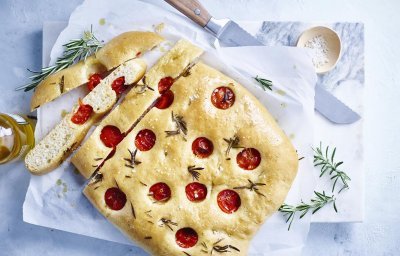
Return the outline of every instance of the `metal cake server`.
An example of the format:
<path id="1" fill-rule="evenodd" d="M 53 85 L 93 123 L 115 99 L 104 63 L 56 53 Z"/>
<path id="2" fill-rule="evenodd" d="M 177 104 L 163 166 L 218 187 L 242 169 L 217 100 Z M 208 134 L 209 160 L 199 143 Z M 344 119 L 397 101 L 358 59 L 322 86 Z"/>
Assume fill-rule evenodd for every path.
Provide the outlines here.
<path id="1" fill-rule="evenodd" d="M 208 11 L 204 8 L 198 0 L 164 0 L 193 21 L 207 30 L 222 42 L 222 46 L 228 47 L 243 46 L 261 46 L 264 45 L 242 28 L 235 22 L 229 19 L 216 19 L 210 15 Z M 315 92 L 315 109 L 333 123 L 342 124 L 350 124 L 360 119 L 360 116 L 335 97 L 331 93 L 324 89 L 321 85 L 317 84 Z"/>

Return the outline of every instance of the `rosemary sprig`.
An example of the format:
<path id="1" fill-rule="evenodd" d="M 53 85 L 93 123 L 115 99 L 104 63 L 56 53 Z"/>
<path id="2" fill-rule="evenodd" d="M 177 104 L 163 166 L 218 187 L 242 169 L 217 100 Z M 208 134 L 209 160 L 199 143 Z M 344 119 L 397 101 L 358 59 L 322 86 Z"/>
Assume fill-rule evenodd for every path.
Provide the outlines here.
<path id="1" fill-rule="evenodd" d="M 245 186 L 234 187 L 233 189 L 250 189 L 248 190 L 253 191 L 257 194 L 264 197 L 266 196 L 260 192 L 259 193 L 259 188 L 256 186 L 264 186 L 267 184 L 263 183 L 255 183 L 253 182 L 249 179 L 248 178 L 249 185 Z"/>
<path id="2" fill-rule="evenodd" d="M 147 210 L 149 211 L 145 211 L 145 213 L 149 218 L 153 218 L 154 217 L 150 214 L 151 212 L 151 210 Z"/>
<path id="3" fill-rule="evenodd" d="M 196 64 L 195 63 L 191 63 L 187 65 L 183 71 L 175 80 L 176 80 L 180 77 L 182 76 L 183 77 L 187 77 L 191 75 L 191 71 L 190 73 L 192 67 Z"/>
<path id="4" fill-rule="evenodd" d="M 178 226 L 178 224 L 170 220 L 165 218 L 162 218 L 160 219 L 161 223 L 159 226 L 161 227 L 165 226 L 169 228 L 172 231 L 174 231 L 172 227 L 171 226 L 171 225 L 176 226 Z"/>
<path id="5" fill-rule="evenodd" d="M 341 189 L 340 189 L 338 193 L 345 189 L 349 188 L 348 182 L 352 179 L 344 172 L 339 170 L 338 167 L 343 164 L 343 161 L 337 162 L 336 163 L 334 159 L 336 151 L 335 147 L 331 153 L 329 151 L 329 146 L 326 147 L 324 151 L 322 148 L 322 143 L 321 141 L 319 147 L 313 149 L 314 153 L 315 153 L 313 162 L 315 167 L 320 166 L 321 170 L 320 177 L 327 173 L 331 176 L 330 180 L 334 180 L 333 186 L 331 191 L 334 192 L 336 185 L 339 179 L 343 185 Z"/>
<path id="6" fill-rule="evenodd" d="M 136 159 L 137 149 L 135 149 L 132 153 L 132 151 L 128 149 L 129 155 L 130 153 L 130 158 L 124 158 L 125 161 L 127 161 L 127 165 L 126 163 L 125 166 L 133 169 L 135 165 L 139 165 L 141 162 L 137 160 Z"/>
<path id="7" fill-rule="evenodd" d="M 90 180 L 88 184 L 89 185 L 93 185 L 102 181 L 103 179 L 103 174 L 101 172 L 97 171 L 91 176 L 92 177 L 88 179 Z"/>
<path id="8" fill-rule="evenodd" d="M 203 252 L 208 253 L 208 249 L 207 245 L 204 241 L 202 242 L 201 243 L 201 244 L 203 248 L 202 250 L 201 248 L 201 252 Z"/>
<path id="9" fill-rule="evenodd" d="M 240 251 L 237 247 L 230 245 L 223 245 L 225 246 L 218 245 L 218 244 L 225 239 L 220 239 L 216 242 L 214 243 L 210 253 L 212 256 L 214 250 L 215 252 L 221 253 L 232 252 L 228 249 L 232 249 L 238 252 L 240 252 Z M 207 250 L 207 247 L 205 243 L 204 242 L 203 247 L 205 247 Z"/>
<path id="10" fill-rule="evenodd" d="M 238 136 L 236 135 L 232 136 L 234 137 L 228 139 L 224 138 L 224 141 L 229 144 L 228 145 L 227 148 L 225 152 L 225 153 L 228 158 L 231 149 L 234 148 L 244 148 L 244 147 L 239 145 L 240 141 Z"/>
<path id="11" fill-rule="evenodd" d="M 265 89 L 271 90 L 272 92 L 272 88 L 273 84 L 271 80 L 266 79 L 262 78 L 257 75 L 257 76 L 253 78 L 258 82 L 261 88 L 265 91 L 267 90 Z"/>
<path id="12" fill-rule="evenodd" d="M 47 67 L 41 69 L 41 71 L 32 71 L 28 69 L 33 75 L 28 78 L 31 79 L 31 82 L 25 85 L 16 88 L 16 90 L 21 90 L 28 91 L 35 88 L 42 81 L 50 75 L 56 72 L 64 69 L 81 60 L 86 58 L 99 50 L 103 45 L 103 43 L 97 39 L 93 33 L 91 27 L 91 31 L 84 31 L 82 38 L 78 39 L 74 39 L 67 43 L 62 46 L 66 48 L 65 49 L 62 57 L 59 57 L 54 65 Z"/>
<path id="13" fill-rule="evenodd" d="M 142 83 L 144 84 L 138 85 L 140 88 L 140 90 L 135 93 L 140 94 L 141 94 L 147 91 L 148 90 L 154 91 L 154 89 L 146 84 Z M 145 81 L 145 77 L 144 76 L 143 81 Z"/>
<path id="14" fill-rule="evenodd" d="M 201 167 L 197 167 L 195 165 L 191 166 L 188 166 L 188 171 L 191 175 L 193 178 L 194 181 L 196 179 L 198 181 L 200 176 L 200 172 L 199 174 L 198 170 L 202 170 L 205 168 Z"/>
<path id="15" fill-rule="evenodd" d="M 320 192 L 314 191 L 314 193 L 316 197 L 312 199 L 310 203 L 308 204 L 301 201 L 301 203 L 295 206 L 286 204 L 286 203 L 282 205 L 279 209 L 279 211 L 283 213 L 286 217 L 287 215 L 286 223 L 289 223 L 288 230 L 290 230 L 291 224 L 292 224 L 296 214 L 299 211 L 300 215 L 299 219 L 303 218 L 309 211 L 312 211 L 312 214 L 316 213 L 319 210 L 326 205 L 330 203 L 333 203 L 333 207 L 336 213 L 337 211 L 336 205 L 335 203 L 336 199 L 333 195 L 329 196 L 325 194 L 324 190 L 321 194 Z"/>
<path id="16" fill-rule="evenodd" d="M 187 134 L 187 125 L 182 116 L 176 115 L 175 116 L 173 112 L 171 112 L 171 116 L 172 120 L 175 124 L 176 128 L 176 130 L 170 131 L 165 131 L 165 132 L 167 136 L 168 137 L 180 134 L 184 134 L 182 135 L 184 139 Z"/>

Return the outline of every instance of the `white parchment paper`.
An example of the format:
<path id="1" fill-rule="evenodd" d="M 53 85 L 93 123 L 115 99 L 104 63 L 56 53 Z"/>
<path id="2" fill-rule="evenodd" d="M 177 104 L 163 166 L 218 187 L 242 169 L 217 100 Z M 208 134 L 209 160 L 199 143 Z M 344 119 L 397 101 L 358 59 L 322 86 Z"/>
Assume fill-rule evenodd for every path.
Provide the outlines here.
<path id="1" fill-rule="evenodd" d="M 161 33 L 171 43 L 182 37 L 188 39 L 207 50 L 201 60 L 237 80 L 255 95 L 268 109 L 293 142 L 300 156 L 306 157 L 300 163 L 298 175 L 287 198 L 287 203 L 294 203 L 310 197 L 316 183 L 312 166 L 312 155 L 311 148 L 313 140 L 314 87 L 316 79 L 309 55 L 304 50 L 284 47 L 249 47 L 218 49 L 211 48 L 215 39 L 191 23 L 187 19 L 146 3 L 129 0 L 87 0 L 75 10 L 70 19 L 68 27 L 61 33 L 55 44 L 51 54 L 51 64 L 62 54 L 62 44 L 70 40 L 81 36 L 82 31 L 93 25 L 93 31 L 99 38 L 105 41 L 125 31 L 134 30 L 153 30 L 155 25 L 164 23 L 165 27 Z M 86 181 L 73 168 L 68 159 L 58 168 L 49 174 L 40 177 L 32 176 L 25 200 L 23 211 L 24 221 L 34 224 L 98 238 L 121 243 L 132 244 L 96 210 L 81 193 Z M 289 232 L 282 214 L 277 213 L 265 223 L 252 241 L 249 255 L 283 255 L 299 253 L 306 239 L 310 223 L 310 217 L 306 216 L 301 222 L 296 222 Z M 61 112 L 70 110 L 71 106 L 84 93 L 77 89 L 42 107 L 38 113 L 38 123 L 36 129 L 36 137 L 41 139 L 61 118 Z M 273 91 L 263 91 L 251 78 L 257 75 L 270 79 L 274 82 Z M 171 46 L 168 42 L 157 50 L 144 56 L 149 66 Z"/>

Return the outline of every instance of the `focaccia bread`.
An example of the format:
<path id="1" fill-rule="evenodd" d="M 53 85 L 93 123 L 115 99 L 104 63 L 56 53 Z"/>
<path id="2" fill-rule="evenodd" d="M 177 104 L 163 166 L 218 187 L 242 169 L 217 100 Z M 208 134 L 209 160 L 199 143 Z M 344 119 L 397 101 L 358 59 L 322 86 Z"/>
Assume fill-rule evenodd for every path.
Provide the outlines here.
<path id="1" fill-rule="evenodd" d="M 147 72 L 141 82 L 127 94 L 122 103 L 118 106 L 105 118 L 101 122 L 88 139 L 83 144 L 72 158 L 71 161 L 84 177 L 89 178 L 92 174 L 99 166 L 101 162 L 113 153 L 113 149 L 123 138 L 136 123 L 136 122 L 146 111 L 160 95 L 160 90 L 158 90 L 158 85 L 163 83 L 167 86 L 184 73 L 186 69 L 192 65 L 203 52 L 201 49 L 185 40 L 181 40 L 176 43 L 174 47 L 158 60 L 156 64 Z"/>
<path id="2" fill-rule="evenodd" d="M 137 83 L 143 76 L 147 67 L 145 62 L 141 59 L 132 59 L 122 64 L 101 81 L 96 87 L 77 104 L 74 106 L 72 111 L 64 117 L 58 125 L 54 128 L 28 153 L 25 159 L 25 165 L 32 174 L 41 175 L 46 173 L 54 169 L 58 166 L 78 147 L 80 143 L 86 135 L 90 127 L 102 117 L 109 112 L 117 101 L 120 94 L 130 85 Z"/>
<path id="3" fill-rule="evenodd" d="M 153 255 L 209 255 L 224 251 L 230 255 L 247 255 L 249 244 L 251 239 L 267 217 L 276 211 L 283 202 L 297 173 L 298 157 L 295 150 L 286 136 L 269 113 L 252 94 L 235 81 L 216 70 L 202 63 L 197 63 L 186 74 L 175 81 L 169 89 L 173 96 L 164 109 L 153 107 L 124 139 L 118 144 L 114 155 L 102 164 L 84 190 L 84 194 L 101 213 L 138 244 Z"/>
<path id="4" fill-rule="evenodd" d="M 142 54 L 147 51 L 152 49 L 162 42 L 163 38 L 158 34 L 151 32 L 132 31 L 124 33 L 114 38 L 110 41 L 94 55 L 89 57 L 85 60 L 83 60 L 70 67 L 51 75 L 40 83 L 36 88 L 31 101 L 31 111 L 32 111 L 44 104 L 53 100 L 63 94 L 79 86 L 87 83 L 91 75 L 96 74 L 102 74 L 113 69 L 121 64 Z"/>

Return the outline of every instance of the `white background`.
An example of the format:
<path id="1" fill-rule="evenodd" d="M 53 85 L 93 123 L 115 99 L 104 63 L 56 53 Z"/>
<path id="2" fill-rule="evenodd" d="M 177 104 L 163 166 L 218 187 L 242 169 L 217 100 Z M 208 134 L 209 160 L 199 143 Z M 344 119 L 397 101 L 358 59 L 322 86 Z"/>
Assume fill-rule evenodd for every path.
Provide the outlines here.
<path id="1" fill-rule="evenodd" d="M 215 17 L 229 17 L 240 20 L 264 20 L 339 21 L 361 21 L 365 23 L 366 59 L 366 78 L 364 126 L 365 150 L 365 222 L 361 224 L 313 224 L 304 253 L 306 255 L 398 255 L 400 251 L 399 211 L 400 207 L 400 108 L 398 104 L 400 97 L 400 67 L 399 63 L 400 55 L 400 1 L 379 0 L 263 0 L 201 0 Z M 1 79 L 0 112 L 28 113 L 30 93 L 14 92 L 13 88 L 26 82 L 26 68 L 39 69 L 41 62 L 41 28 L 44 21 L 53 20 L 66 20 L 71 12 L 81 1 L 75 0 L 66 1 L 46 0 L 27 1 L 15 0 L 0 0 L 0 75 Z M 30 176 L 24 169 L 22 163 L 0 167 L 0 255 L 110 255 L 136 255 L 131 247 L 46 229 L 22 223 L 22 204 Z"/>

